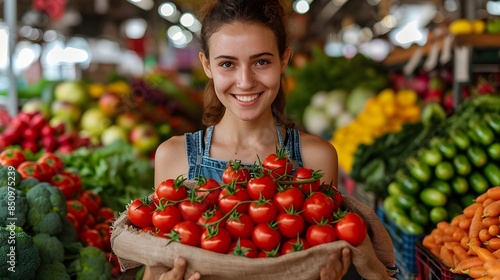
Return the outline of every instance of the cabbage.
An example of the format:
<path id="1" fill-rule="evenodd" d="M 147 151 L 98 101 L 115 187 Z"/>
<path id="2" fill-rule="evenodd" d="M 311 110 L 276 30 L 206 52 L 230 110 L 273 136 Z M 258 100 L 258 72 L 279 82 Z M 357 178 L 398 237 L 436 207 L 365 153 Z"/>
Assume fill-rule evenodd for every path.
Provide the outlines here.
<path id="1" fill-rule="evenodd" d="M 313 106 L 309 105 L 304 109 L 303 120 L 304 126 L 309 133 L 317 135 L 322 135 L 326 130 L 330 128 L 331 124 L 330 123 L 330 118 L 326 115 L 324 111 L 320 110 Z"/>

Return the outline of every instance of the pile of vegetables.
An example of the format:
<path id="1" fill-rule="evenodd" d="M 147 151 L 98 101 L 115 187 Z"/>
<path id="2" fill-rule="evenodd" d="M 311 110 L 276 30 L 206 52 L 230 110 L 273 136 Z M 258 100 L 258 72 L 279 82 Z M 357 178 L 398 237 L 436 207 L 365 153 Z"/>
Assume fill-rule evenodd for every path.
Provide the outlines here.
<path id="1" fill-rule="evenodd" d="M 500 112 L 500 96 L 494 95 L 485 95 L 468 100 L 460 107 L 455 115 L 449 118 L 439 126 L 434 135 L 406 158 L 401 159 L 401 165 L 395 173 L 387 187 L 388 196 L 383 200 L 383 206 L 386 213 L 401 229 L 410 234 L 423 234 L 441 221 L 447 221 L 460 213 L 462 209 L 473 203 L 475 197 L 484 193 L 492 186 L 500 186 Z"/>
<path id="2" fill-rule="evenodd" d="M 450 222 L 446 221 L 439 222 L 436 227 L 427 235 L 422 239 L 422 245 L 441 261 L 443 265 L 450 269 L 452 273 L 465 275 L 471 278 L 487 280 L 496 279 L 500 274 L 500 186 L 496 186 L 489 189 L 484 193 L 476 197 L 473 203 L 463 209 L 462 213 L 454 217 Z"/>
<path id="3" fill-rule="evenodd" d="M 120 273 L 118 265 L 110 250 L 110 223 L 116 216 L 110 208 L 101 207 L 100 197 L 92 192 L 81 190 L 81 179 L 77 174 L 66 168 L 61 158 L 51 153 L 46 153 L 37 159 L 29 158 L 21 149 L 9 148 L 0 152 L 0 210 L 0 233 L 2 258 L 7 258 L 1 265 L 0 278 L 17 279 L 110 279 L 112 274 L 116 275 Z"/>
<path id="4" fill-rule="evenodd" d="M 303 167 L 292 171 L 292 165 L 286 153 L 279 152 L 268 156 L 262 163 L 253 167 L 245 167 L 238 161 L 231 161 L 223 174 L 221 183 L 210 178 L 198 177 L 194 188 L 187 188 L 183 176 L 163 180 L 149 198 L 133 200 L 127 211 L 130 222 L 138 228 L 157 236 L 218 253 L 249 257 L 274 257 L 306 249 L 310 247 L 338 240 L 344 240 L 355 246 L 359 245 L 367 235 L 367 226 L 362 217 L 353 212 L 341 208 L 343 197 L 335 187 L 321 182 L 322 173 Z"/>
<path id="5" fill-rule="evenodd" d="M 364 144 L 370 145 L 377 138 L 389 132 L 396 132 L 401 130 L 404 123 L 414 123 L 420 121 L 421 111 L 417 95 L 414 91 L 406 90 L 395 91 L 391 89 L 385 89 L 375 96 L 369 99 L 364 106 L 363 110 L 358 114 L 354 120 L 347 125 L 339 128 L 334 132 L 330 142 L 337 148 L 339 156 L 339 165 L 341 169 L 347 173 L 351 172 L 354 161 L 354 155 L 359 145 Z"/>

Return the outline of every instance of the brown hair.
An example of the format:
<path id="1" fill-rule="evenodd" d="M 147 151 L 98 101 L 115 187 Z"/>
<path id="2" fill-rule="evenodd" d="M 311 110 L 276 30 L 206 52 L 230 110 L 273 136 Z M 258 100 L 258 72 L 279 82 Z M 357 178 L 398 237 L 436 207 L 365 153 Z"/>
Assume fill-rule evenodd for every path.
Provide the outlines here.
<path id="1" fill-rule="evenodd" d="M 280 0 L 211 0 L 206 3 L 204 7 L 200 10 L 199 16 L 202 27 L 200 34 L 200 40 L 201 48 L 208 60 L 209 54 L 208 41 L 212 34 L 218 31 L 222 25 L 232 23 L 236 21 L 248 23 L 257 23 L 267 27 L 275 34 L 276 39 L 280 56 L 283 56 L 288 45 L 288 36 L 286 28 L 287 24 L 287 14 Z M 204 109 L 202 121 L 205 126 L 209 126 L 214 125 L 220 121 L 226 109 L 216 96 L 213 82 L 210 78 L 205 88 L 204 95 Z M 293 123 L 289 121 L 285 114 L 286 96 L 285 82 L 282 77 L 277 97 L 272 104 L 273 113 L 283 125 L 293 126 Z"/>

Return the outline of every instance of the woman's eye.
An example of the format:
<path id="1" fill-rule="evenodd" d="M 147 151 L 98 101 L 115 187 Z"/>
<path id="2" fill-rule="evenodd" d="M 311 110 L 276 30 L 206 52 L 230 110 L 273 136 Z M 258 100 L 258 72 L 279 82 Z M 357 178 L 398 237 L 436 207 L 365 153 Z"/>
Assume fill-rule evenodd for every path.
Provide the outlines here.
<path id="1" fill-rule="evenodd" d="M 224 62 L 220 64 L 221 67 L 228 68 L 232 66 L 232 63 L 230 62 Z"/>
<path id="2" fill-rule="evenodd" d="M 261 65 L 259 66 L 265 65 L 269 63 L 267 60 L 261 60 L 257 61 L 256 65 Z"/>

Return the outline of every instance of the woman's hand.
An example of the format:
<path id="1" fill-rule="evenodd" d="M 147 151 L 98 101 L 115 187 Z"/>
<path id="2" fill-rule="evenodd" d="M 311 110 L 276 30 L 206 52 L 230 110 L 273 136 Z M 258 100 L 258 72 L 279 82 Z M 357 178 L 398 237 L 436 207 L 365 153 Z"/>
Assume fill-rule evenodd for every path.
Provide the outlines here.
<path id="1" fill-rule="evenodd" d="M 151 269 L 151 274 L 158 275 L 160 275 L 159 280 L 183 280 L 184 278 L 185 272 L 187 265 L 187 263 L 185 259 L 181 257 L 178 257 L 174 262 L 174 267 L 170 270 L 167 269 L 169 268 L 161 268 L 160 272 L 160 268 L 157 268 Z M 200 273 L 196 272 L 187 279 L 190 280 L 199 280 L 201 277 Z"/>
<path id="2" fill-rule="evenodd" d="M 347 272 L 351 264 L 351 253 L 349 248 L 343 248 L 341 254 L 337 253 L 333 253 L 328 257 L 326 265 L 320 272 L 320 280 L 341 280 L 342 278 Z"/>

